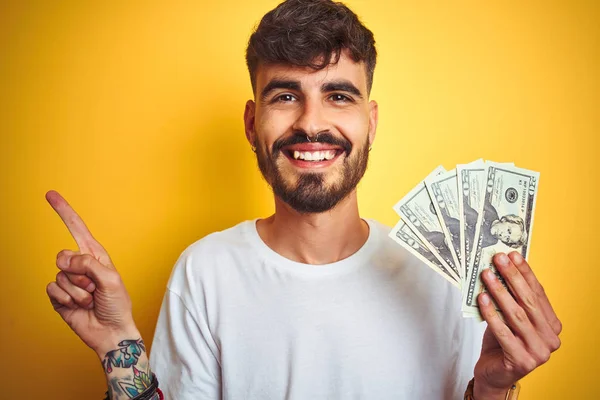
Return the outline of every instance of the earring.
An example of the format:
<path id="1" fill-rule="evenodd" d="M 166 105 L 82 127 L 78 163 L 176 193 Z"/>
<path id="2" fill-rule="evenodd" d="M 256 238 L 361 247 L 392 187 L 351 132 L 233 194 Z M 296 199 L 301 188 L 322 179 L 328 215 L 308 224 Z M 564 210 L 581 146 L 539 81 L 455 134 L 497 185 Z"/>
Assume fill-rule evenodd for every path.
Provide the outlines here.
<path id="1" fill-rule="evenodd" d="M 368 149 L 369 153 L 371 151 L 373 147 L 372 146 L 371 144 Z"/>
<path id="2" fill-rule="evenodd" d="M 252 152 L 256 153 L 256 147 L 252 145 L 251 148 Z"/>

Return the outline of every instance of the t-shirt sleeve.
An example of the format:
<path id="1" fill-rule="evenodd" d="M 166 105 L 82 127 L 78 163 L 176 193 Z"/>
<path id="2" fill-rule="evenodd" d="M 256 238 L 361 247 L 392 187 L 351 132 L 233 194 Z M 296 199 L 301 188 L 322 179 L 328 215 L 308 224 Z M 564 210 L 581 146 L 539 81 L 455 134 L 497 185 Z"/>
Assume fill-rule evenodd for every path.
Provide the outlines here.
<path id="1" fill-rule="evenodd" d="M 153 341 L 150 359 L 150 367 L 159 380 L 159 386 L 168 400 L 214 400 L 221 399 L 221 378 L 220 367 L 216 353 L 216 345 L 205 323 L 194 318 L 178 294 L 167 288 L 161 308 Z"/>

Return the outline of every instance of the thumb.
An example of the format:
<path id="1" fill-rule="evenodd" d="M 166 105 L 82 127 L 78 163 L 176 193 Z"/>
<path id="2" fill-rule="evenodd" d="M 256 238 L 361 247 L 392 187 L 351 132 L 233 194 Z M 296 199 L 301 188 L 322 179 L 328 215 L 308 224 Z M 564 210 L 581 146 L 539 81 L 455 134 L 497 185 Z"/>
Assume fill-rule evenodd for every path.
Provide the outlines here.
<path id="1" fill-rule="evenodd" d="M 106 288 L 108 282 L 114 282 L 115 277 L 113 275 L 119 276 L 116 270 L 107 267 L 99 262 L 96 258 L 89 254 L 66 254 L 64 259 L 59 268 L 65 272 L 75 274 L 84 275 L 91 279 L 98 289 Z"/>

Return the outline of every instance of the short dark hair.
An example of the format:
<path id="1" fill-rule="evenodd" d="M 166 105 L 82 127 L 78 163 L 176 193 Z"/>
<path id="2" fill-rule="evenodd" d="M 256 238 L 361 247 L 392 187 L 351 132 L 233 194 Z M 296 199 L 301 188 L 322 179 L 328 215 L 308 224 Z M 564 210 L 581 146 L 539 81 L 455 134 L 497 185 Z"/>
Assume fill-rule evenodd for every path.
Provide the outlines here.
<path id="1" fill-rule="evenodd" d="M 354 62 L 365 62 L 367 78 L 367 89 L 370 94 L 376 61 L 376 51 L 373 33 L 362 24 L 356 14 L 342 3 L 329 0 L 286 0 L 264 16 L 250 38 L 246 52 L 246 60 L 253 89 L 256 93 L 256 78 L 257 68 L 262 64 L 287 64 L 297 66 L 306 66 L 319 70 L 338 62 L 342 51 L 347 49 Z"/>

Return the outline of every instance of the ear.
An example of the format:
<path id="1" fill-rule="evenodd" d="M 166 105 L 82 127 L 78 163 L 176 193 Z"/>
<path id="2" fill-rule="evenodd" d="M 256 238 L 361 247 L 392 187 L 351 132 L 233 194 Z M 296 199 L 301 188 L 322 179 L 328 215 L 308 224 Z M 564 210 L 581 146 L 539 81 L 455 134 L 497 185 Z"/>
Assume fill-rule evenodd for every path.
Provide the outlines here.
<path id="1" fill-rule="evenodd" d="M 255 119 L 255 102 L 249 99 L 246 103 L 244 114 L 244 121 L 246 138 L 252 147 L 256 147 Z"/>
<path id="2" fill-rule="evenodd" d="M 369 138 L 369 145 L 372 146 L 375 139 L 377 125 L 378 123 L 378 105 L 376 101 L 372 100 L 369 103 L 369 130 L 368 134 Z"/>

